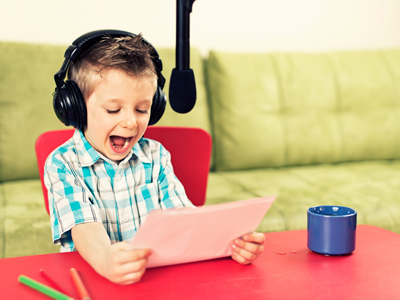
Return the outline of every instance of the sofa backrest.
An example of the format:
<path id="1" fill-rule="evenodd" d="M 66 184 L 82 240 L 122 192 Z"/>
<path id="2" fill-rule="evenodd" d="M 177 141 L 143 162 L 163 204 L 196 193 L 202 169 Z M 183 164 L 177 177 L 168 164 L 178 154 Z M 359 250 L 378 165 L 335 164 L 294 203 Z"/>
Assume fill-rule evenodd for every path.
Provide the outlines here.
<path id="1" fill-rule="evenodd" d="M 167 103 L 166 113 L 157 125 L 199 127 L 211 133 L 213 138 L 214 166 L 215 170 L 234 170 L 374 159 L 400 159 L 400 76 L 400 50 L 341 52 L 310 54 L 298 53 L 254 54 L 225 53 L 212 51 L 205 64 L 197 49 L 191 49 L 191 64 L 195 73 L 197 89 L 197 100 L 195 108 L 188 114 L 176 114 Z M 60 67 L 66 47 L 62 46 L 0 42 L 0 181 L 39 177 L 34 150 L 35 139 L 44 131 L 66 128 L 55 116 L 52 106 L 52 94 L 55 88 L 53 77 Z M 163 73 L 167 80 L 164 90 L 167 96 L 171 71 L 175 64 L 175 49 L 157 49 L 164 64 Z"/>
<path id="2" fill-rule="evenodd" d="M 207 73 L 213 125 L 215 170 L 231 170 L 350 161 L 381 159 L 400 159 L 400 50 L 396 50 L 340 52 L 313 54 L 294 53 L 290 54 L 247 54 L 211 52 L 207 64 Z"/>
<path id="3" fill-rule="evenodd" d="M 55 86 L 53 76 L 61 67 L 66 46 L 62 46 L 0 42 L 0 181 L 34 178 L 39 178 L 38 169 L 34 149 L 34 145 L 38 136 L 45 131 L 67 128 L 57 119 L 52 106 L 52 96 Z M 168 103 L 165 114 L 157 125 L 200 127 L 210 132 L 209 115 L 204 81 L 203 60 L 196 48 L 191 50 L 191 67 L 194 71 L 197 85 L 197 103 L 192 112 L 184 115 L 173 112 Z M 175 63 L 175 49 L 157 49 L 164 64 L 163 74 L 167 80 L 164 90 L 168 96 L 169 79 Z"/>

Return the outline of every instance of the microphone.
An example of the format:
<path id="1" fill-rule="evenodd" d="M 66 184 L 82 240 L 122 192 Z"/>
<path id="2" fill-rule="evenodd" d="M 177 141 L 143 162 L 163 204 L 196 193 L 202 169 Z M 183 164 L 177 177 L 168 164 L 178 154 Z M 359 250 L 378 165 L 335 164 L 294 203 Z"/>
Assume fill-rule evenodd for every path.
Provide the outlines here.
<path id="1" fill-rule="evenodd" d="M 194 107 L 196 100 L 196 87 L 194 74 L 192 69 L 190 69 L 190 45 L 189 41 L 190 21 L 190 14 L 192 10 L 192 6 L 195 0 L 177 0 L 177 9 L 176 46 L 176 51 L 175 55 L 176 61 L 176 67 L 172 70 L 169 89 L 169 99 L 171 107 L 175 112 L 182 113 L 188 113 Z"/>

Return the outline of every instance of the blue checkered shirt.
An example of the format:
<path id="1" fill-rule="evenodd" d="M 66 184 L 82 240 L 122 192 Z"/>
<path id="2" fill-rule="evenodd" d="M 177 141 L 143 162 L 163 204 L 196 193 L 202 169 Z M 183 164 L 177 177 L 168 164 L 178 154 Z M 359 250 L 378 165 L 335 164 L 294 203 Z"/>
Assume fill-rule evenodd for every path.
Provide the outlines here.
<path id="1" fill-rule="evenodd" d="M 182 185 L 174 174 L 170 159 L 170 153 L 158 142 L 143 138 L 135 145 L 128 156 L 118 164 L 110 160 L 94 149 L 89 143 L 80 130 L 76 130 L 72 138 L 55 150 L 47 159 L 45 166 L 45 184 L 48 190 L 51 225 L 54 244 L 61 244 L 61 252 L 76 251 L 71 235 L 71 228 L 78 224 L 90 222 L 101 222 L 109 236 L 112 243 L 129 240 L 133 237 L 143 221 L 150 211 L 159 209 L 180 208 L 186 206 L 194 206 L 187 197 Z"/>

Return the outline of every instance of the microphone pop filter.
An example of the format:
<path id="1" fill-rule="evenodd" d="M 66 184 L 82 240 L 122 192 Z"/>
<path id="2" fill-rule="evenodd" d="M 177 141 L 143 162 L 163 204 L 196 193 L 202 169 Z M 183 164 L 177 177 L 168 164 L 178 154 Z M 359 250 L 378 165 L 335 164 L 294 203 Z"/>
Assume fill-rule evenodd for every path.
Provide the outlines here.
<path id="1" fill-rule="evenodd" d="M 194 74 L 192 69 L 184 70 L 178 70 L 174 68 L 171 75 L 169 90 L 169 101 L 172 108 L 175 112 L 182 113 L 187 113 L 192 110 L 195 104 L 196 100 L 196 87 Z"/>

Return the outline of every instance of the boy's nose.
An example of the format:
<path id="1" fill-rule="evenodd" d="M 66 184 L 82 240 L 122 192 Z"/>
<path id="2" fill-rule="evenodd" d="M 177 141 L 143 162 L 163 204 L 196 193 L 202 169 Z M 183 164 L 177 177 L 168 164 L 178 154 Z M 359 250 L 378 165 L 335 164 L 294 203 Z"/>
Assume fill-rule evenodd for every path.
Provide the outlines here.
<path id="1" fill-rule="evenodd" d="M 133 114 L 127 114 L 124 118 L 121 123 L 121 126 L 128 129 L 133 129 L 137 127 L 136 119 L 135 118 Z"/>

